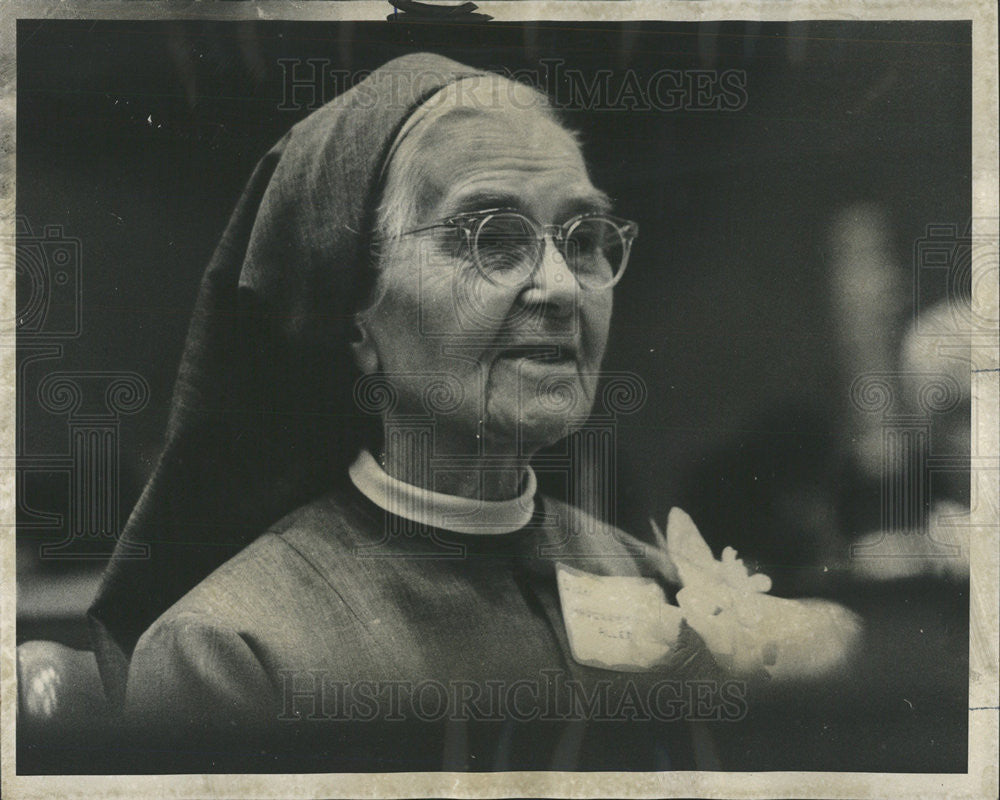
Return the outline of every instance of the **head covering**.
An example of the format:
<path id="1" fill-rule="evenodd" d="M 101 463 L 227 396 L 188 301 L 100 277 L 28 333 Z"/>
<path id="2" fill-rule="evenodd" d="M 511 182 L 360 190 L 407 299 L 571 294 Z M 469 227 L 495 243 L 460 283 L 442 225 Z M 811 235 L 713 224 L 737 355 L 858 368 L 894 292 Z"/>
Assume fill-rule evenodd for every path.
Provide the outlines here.
<path id="1" fill-rule="evenodd" d="M 482 73 L 440 56 L 415 53 L 387 63 L 348 91 L 294 126 L 258 163 L 203 277 L 177 378 L 162 455 L 124 530 L 89 614 L 96 653 L 110 701 L 122 702 L 129 659 L 140 635 L 165 610 L 228 558 L 297 506 L 327 491 L 357 453 L 360 432 L 372 423 L 353 409 L 352 390 L 356 373 L 349 349 L 354 313 L 371 289 L 370 236 L 389 150 L 407 119 L 431 96 L 454 81 Z"/>

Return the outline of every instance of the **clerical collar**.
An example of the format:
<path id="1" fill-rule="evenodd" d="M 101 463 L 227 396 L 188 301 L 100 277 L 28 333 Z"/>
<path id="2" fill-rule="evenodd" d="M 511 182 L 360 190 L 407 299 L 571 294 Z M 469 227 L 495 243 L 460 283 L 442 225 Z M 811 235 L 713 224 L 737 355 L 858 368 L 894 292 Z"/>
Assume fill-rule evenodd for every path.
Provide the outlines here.
<path id="1" fill-rule="evenodd" d="M 406 519 L 448 531 L 466 534 L 502 534 L 511 533 L 524 527 L 532 518 L 537 482 L 534 471 L 528 465 L 524 491 L 517 498 L 501 501 L 485 501 L 444 494 L 429 490 L 398 480 L 387 474 L 368 450 L 362 450 L 349 469 L 349 475 L 356 488 L 373 503 L 388 512 Z"/>

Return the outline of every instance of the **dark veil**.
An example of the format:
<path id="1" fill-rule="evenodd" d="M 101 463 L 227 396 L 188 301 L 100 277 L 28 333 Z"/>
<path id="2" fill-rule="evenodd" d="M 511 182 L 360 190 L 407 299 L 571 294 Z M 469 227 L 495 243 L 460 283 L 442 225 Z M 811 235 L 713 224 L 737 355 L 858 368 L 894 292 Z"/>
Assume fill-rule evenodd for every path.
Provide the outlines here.
<path id="1" fill-rule="evenodd" d="M 326 491 L 343 473 L 373 420 L 353 407 L 355 369 L 348 350 L 353 314 L 368 295 L 372 281 L 369 238 L 380 193 L 381 174 L 396 135 L 412 112 L 443 86 L 480 72 L 437 55 L 413 54 L 389 62 L 347 92 L 295 125 L 261 160 L 242 195 L 203 278 L 174 390 L 163 452 L 127 524 L 88 616 L 108 700 L 122 702 L 129 659 L 139 637 L 156 618 L 202 579 L 290 511 Z"/>

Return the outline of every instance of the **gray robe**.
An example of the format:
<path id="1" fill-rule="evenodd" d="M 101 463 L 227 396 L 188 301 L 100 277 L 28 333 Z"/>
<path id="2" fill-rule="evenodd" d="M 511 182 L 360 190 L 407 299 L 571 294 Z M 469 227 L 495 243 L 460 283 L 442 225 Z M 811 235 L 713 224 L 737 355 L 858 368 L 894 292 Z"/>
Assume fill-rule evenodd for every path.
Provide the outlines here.
<path id="1" fill-rule="evenodd" d="M 373 731 L 372 723 L 415 723 L 387 727 L 394 752 L 404 729 L 411 742 L 441 737 L 426 768 L 440 769 L 436 752 L 454 768 L 579 767 L 582 730 L 620 703 L 629 682 L 641 685 L 651 677 L 594 669 L 575 663 L 570 652 L 555 579 L 555 564 L 559 561 L 598 575 L 639 575 L 649 570 L 636 540 L 564 504 L 539 496 L 531 523 L 516 533 L 471 536 L 405 526 L 348 486 L 294 512 L 210 575 L 161 616 L 141 638 L 132 659 L 127 688 L 126 712 L 145 720 L 192 728 L 239 729 L 246 725 L 309 726 L 320 732 Z M 471 762 L 468 722 L 487 730 L 489 764 Z M 510 729 L 532 730 L 529 760 L 511 755 Z M 644 726 L 620 721 L 605 725 L 615 743 Z M 662 751 L 645 769 L 677 764 L 675 743 L 668 758 Z M 655 739 L 676 739 L 678 724 Z M 597 696 L 599 708 L 585 708 Z"/>

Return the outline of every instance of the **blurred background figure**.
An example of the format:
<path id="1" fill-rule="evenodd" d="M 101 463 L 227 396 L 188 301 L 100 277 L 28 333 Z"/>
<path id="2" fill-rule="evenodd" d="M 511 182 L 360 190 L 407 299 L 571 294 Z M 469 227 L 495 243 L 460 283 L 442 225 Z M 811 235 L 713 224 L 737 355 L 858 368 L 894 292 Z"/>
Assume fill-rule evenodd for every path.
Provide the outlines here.
<path id="1" fill-rule="evenodd" d="M 968 523 L 970 494 L 971 418 L 971 346 L 970 307 L 959 300 L 947 299 L 922 312 L 907 329 L 899 351 L 899 391 L 902 414 L 917 420 L 926 419 L 929 437 L 918 438 L 910 463 L 924 466 L 919 489 L 925 492 L 917 517 L 909 526 L 894 530 L 877 529 L 862 536 L 853 550 L 862 556 L 852 560 L 852 568 L 859 577 L 889 579 L 924 575 L 963 579 L 969 576 Z M 885 488 L 901 478 L 905 462 L 884 463 L 894 453 L 879 430 Z"/>
<path id="2" fill-rule="evenodd" d="M 893 252 L 890 222 L 886 211 L 876 203 L 861 203 L 846 208 L 832 219 L 829 226 L 829 259 L 830 297 L 835 322 L 841 375 L 848 385 L 857 377 L 869 374 L 879 374 L 890 397 L 899 394 L 898 364 L 900 343 L 909 308 L 909 288 L 904 281 L 905 274 Z M 848 454 L 854 468 L 864 479 L 879 480 L 883 466 L 882 425 L 879 417 L 852 403 L 845 421 L 844 433 L 849 439 Z"/>
<path id="3" fill-rule="evenodd" d="M 901 260 L 890 215 L 884 205 L 864 201 L 835 212 L 828 223 L 825 252 L 833 333 L 830 364 L 835 394 L 826 405 L 797 401 L 780 402 L 751 426 L 758 433 L 739 436 L 690 474 L 680 502 L 703 527 L 714 550 L 730 544 L 774 579 L 777 593 L 792 593 L 836 575 L 873 579 L 930 575 L 963 577 L 968 573 L 967 551 L 960 547 L 955 519 L 968 514 L 969 488 L 970 404 L 969 310 L 960 293 L 923 309 L 914 308 L 910 274 Z"/>

